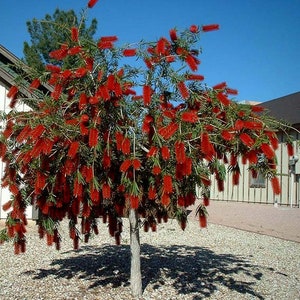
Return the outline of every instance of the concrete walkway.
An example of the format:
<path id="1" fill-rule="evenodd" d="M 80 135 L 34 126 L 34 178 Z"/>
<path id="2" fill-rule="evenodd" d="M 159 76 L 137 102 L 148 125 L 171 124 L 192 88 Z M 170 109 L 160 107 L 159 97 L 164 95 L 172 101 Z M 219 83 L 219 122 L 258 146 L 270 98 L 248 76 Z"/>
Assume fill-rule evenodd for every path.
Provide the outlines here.
<path id="1" fill-rule="evenodd" d="M 281 206 L 275 207 L 272 205 L 256 204 L 237 202 L 215 201 L 211 200 L 210 204 L 207 208 L 209 214 L 208 219 L 208 223 L 212 223 L 231 227 L 239 229 L 258 233 L 268 235 L 287 240 L 295 241 L 300 243 L 300 208 L 280 207 Z M 194 211 L 189 216 L 194 218 L 195 216 Z"/>

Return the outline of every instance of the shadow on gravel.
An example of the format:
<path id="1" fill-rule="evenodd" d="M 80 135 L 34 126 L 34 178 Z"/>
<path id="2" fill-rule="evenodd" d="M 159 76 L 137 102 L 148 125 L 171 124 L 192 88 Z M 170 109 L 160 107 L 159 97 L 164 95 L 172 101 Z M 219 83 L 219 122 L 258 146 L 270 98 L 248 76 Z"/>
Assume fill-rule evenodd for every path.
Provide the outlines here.
<path id="1" fill-rule="evenodd" d="M 166 283 L 171 285 L 177 290 L 178 294 L 183 294 L 197 293 L 194 299 L 202 299 L 210 296 L 222 286 L 226 286 L 230 290 L 243 294 L 254 296 L 258 299 L 265 299 L 255 291 L 255 283 L 260 280 L 263 275 L 260 271 L 259 266 L 253 265 L 243 258 L 238 257 L 230 254 L 217 254 L 206 248 L 194 247 L 178 245 L 155 247 L 148 244 L 141 245 L 142 261 L 143 287 L 145 288 L 150 284 L 153 289 L 157 289 Z M 77 250 L 75 256 L 73 251 L 68 252 L 74 257 L 54 260 L 48 269 L 41 269 L 26 272 L 27 275 L 31 275 L 36 280 L 49 276 L 53 277 L 57 279 L 62 278 L 70 279 L 74 277 L 89 281 L 91 289 L 101 286 L 109 285 L 111 287 L 128 286 L 130 273 L 130 250 L 128 245 L 116 246 L 106 245 L 102 247 L 82 246 L 80 250 Z M 239 274 L 243 275 L 242 277 L 247 279 L 247 281 L 238 281 Z M 65 252 L 62 254 L 69 254 Z"/>

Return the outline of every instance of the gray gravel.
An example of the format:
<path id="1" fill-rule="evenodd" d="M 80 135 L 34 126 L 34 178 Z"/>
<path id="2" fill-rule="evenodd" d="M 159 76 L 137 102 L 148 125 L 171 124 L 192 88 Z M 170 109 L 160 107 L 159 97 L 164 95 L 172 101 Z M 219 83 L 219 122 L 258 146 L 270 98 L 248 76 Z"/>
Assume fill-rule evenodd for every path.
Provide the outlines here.
<path id="1" fill-rule="evenodd" d="M 175 220 L 158 225 L 157 232 L 141 233 L 142 252 L 143 300 L 158 299 L 166 300 L 177 299 L 194 300 L 205 299 L 300 299 L 300 243 L 293 242 L 212 224 L 209 224 L 207 229 L 200 229 L 196 220 L 190 219 L 185 232 L 181 231 Z M 13 254 L 13 245 L 5 244 L 0 246 L 0 299 L 30 300 L 45 299 L 116 299 L 132 299 L 128 280 L 130 263 L 128 223 L 125 219 L 121 246 L 115 246 L 113 238 L 109 237 L 107 226 L 100 223 L 99 236 L 94 237 L 89 244 L 81 243 L 80 249 L 75 252 L 72 248 L 72 242 L 68 237 L 67 224 L 62 224 L 61 232 L 63 238 L 61 250 L 57 251 L 52 247 L 46 246 L 46 240 L 39 240 L 34 224 L 29 227 L 26 253 L 17 256 Z"/>

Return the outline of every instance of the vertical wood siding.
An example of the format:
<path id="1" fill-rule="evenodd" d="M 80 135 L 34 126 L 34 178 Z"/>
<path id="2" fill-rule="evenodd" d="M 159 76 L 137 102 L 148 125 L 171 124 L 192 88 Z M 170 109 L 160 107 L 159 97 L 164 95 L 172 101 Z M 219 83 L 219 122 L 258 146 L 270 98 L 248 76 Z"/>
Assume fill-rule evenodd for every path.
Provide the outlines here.
<path id="1" fill-rule="evenodd" d="M 284 205 L 286 206 L 291 205 L 291 199 L 293 203 L 293 207 L 299 207 L 300 187 L 299 181 L 300 175 L 296 175 L 296 179 L 293 185 L 293 190 L 291 190 L 291 182 L 292 178 L 289 172 L 289 159 L 286 145 L 286 141 L 281 134 L 279 137 L 280 144 L 276 152 L 278 164 L 278 171 L 282 193 L 279 195 L 274 195 L 270 182 L 266 179 L 265 183 L 266 183 L 265 187 L 250 187 L 250 173 L 247 165 L 243 165 L 239 161 L 241 171 L 240 184 L 237 186 L 233 186 L 232 183 L 231 176 L 227 175 L 224 187 L 226 189 L 222 192 L 219 192 L 215 181 L 212 176 L 211 200 L 230 201 L 234 201 L 254 203 L 273 204 Z M 299 158 L 300 150 L 296 142 L 294 142 L 295 153 Z M 291 133 L 298 142 L 300 139 L 300 135 L 296 132 Z M 300 164 L 300 160 L 299 162 L 296 164 Z"/>

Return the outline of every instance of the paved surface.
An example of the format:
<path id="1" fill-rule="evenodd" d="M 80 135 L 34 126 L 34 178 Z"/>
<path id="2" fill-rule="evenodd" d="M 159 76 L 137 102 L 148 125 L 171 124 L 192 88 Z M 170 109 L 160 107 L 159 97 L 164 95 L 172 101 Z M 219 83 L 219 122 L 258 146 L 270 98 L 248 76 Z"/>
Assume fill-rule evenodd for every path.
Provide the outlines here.
<path id="1" fill-rule="evenodd" d="M 207 208 L 209 214 L 208 219 L 208 223 L 212 223 L 231 227 L 276 237 L 297 242 L 300 242 L 300 208 L 292 208 L 284 206 L 280 207 L 281 206 L 276 207 L 272 205 L 256 204 L 237 202 L 215 201 L 211 200 L 210 204 Z M 195 217 L 195 213 L 191 212 L 190 217 Z"/>

